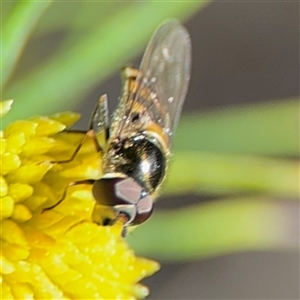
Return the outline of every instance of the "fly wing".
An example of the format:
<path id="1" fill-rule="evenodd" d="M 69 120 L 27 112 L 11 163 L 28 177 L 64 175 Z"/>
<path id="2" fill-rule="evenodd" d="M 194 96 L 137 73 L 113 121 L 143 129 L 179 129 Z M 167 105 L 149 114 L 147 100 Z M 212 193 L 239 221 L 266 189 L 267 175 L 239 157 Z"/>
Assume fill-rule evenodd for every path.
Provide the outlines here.
<path id="1" fill-rule="evenodd" d="M 112 126 L 112 136 L 116 138 L 121 138 L 139 131 L 146 131 L 155 126 L 161 128 L 169 147 L 170 145 L 170 138 L 173 133 L 178 121 L 187 90 L 190 76 L 191 52 L 191 44 L 189 35 L 186 29 L 176 20 L 172 20 L 160 26 L 151 39 L 147 47 L 139 70 L 127 68 L 127 73 L 123 96 L 114 116 Z"/>

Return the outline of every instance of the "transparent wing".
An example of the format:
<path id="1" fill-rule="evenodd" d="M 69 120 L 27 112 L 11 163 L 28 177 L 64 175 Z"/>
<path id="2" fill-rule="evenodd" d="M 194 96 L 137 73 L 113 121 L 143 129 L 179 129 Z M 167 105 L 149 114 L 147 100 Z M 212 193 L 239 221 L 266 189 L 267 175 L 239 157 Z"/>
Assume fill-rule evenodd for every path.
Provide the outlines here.
<path id="1" fill-rule="evenodd" d="M 149 130 L 149 128 L 161 128 L 163 134 L 165 134 L 168 145 L 170 144 L 170 137 L 173 133 L 178 121 L 187 90 L 190 76 L 191 52 L 191 45 L 189 35 L 185 28 L 176 20 L 172 20 L 160 26 L 151 39 L 147 47 L 139 70 L 129 68 L 126 76 L 126 82 L 122 99 L 113 119 L 112 130 L 112 135 L 121 138 L 137 131 Z"/>

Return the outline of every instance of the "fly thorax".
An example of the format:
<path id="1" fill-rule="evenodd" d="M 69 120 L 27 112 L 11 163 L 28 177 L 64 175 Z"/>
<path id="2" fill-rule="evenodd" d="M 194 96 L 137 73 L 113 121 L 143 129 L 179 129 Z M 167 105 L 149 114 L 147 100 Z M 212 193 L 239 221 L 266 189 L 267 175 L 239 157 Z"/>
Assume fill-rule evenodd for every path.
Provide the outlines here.
<path id="1" fill-rule="evenodd" d="M 109 173 L 122 173 L 132 178 L 142 186 L 147 193 L 151 193 L 157 188 L 164 178 L 166 166 L 166 158 L 158 141 L 143 134 L 141 134 L 121 140 L 113 140 L 103 160 L 103 168 L 104 174 Z"/>

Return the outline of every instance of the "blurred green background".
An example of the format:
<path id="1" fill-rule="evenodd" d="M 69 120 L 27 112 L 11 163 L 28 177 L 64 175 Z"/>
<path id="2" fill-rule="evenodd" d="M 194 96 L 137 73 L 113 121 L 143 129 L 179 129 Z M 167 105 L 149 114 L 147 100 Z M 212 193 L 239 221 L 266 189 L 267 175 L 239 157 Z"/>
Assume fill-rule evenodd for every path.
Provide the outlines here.
<path id="1" fill-rule="evenodd" d="M 181 121 L 175 138 L 169 176 L 163 188 L 163 196 L 157 203 L 157 208 L 152 218 L 133 232 L 127 239 L 137 253 L 162 261 L 162 271 L 145 282 L 151 289 L 151 299 L 299 299 L 299 42 L 299 3 L 267 2 L 171 2 L 128 1 L 108 2 L 54 2 L 11 1 L 2 3 L 2 99 L 15 99 L 12 111 L 4 120 L 2 126 L 13 120 L 40 114 L 48 114 L 63 110 L 74 110 L 82 113 L 82 118 L 76 126 L 81 129 L 87 129 L 90 114 L 99 95 L 108 93 L 110 110 L 114 109 L 121 88 L 117 70 L 131 62 L 138 66 L 143 49 L 156 27 L 167 18 L 179 18 L 187 27 L 191 35 L 193 48 L 192 78 Z"/>

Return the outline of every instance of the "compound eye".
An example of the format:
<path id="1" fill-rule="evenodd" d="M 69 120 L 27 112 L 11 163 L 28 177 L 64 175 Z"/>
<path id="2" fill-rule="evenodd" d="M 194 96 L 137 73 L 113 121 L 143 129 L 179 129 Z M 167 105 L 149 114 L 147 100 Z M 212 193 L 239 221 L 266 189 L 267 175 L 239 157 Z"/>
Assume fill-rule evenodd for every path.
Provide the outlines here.
<path id="1" fill-rule="evenodd" d="M 112 206 L 127 204 L 136 204 L 140 200 L 140 196 L 142 192 L 142 187 L 136 182 L 130 178 L 101 178 L 94 183 L 92 191 L 95 198 L 98 203 L 103 205 Z"/>
<path id="2" fill-rule="evenodd" d="M 139 201 L 142 190 L 141 186 L 136 182 L 134 180 L 127 178 L 129 179 L 124 179 L 124 180 L 117 183 L 116 182 L 115 189 L 115 193 L 118 198 L 123 200 L 131 204 L 135 204 Z"/>
<path id="3" fill-rule="evenodd" d="M 95 198 L 98 203 L 102 205 L 109 206 L 115 211 L 116 215 L 124 214 L 128 215 L 129 220 L 127 225 L 137 225 L 144 222 L 146 220 L 151 216 L 153 209 L 153 202 L 151 198 L 143 189 L 137 182 L 130 178 L 101 178 L 94 183 L 92 191 Z M 108 225 L 112 222 L 106 222 L 105 226 Z"/>
<path id="4" fill-rule="evenodd" d="M 132 225 L 136 225 L 140 224 L 144 222 L 152 215 L 153 209 L 153 202 L 152 198 L 148 195 L 146 195 L 139 200 L 136 206 L 136 215 L 134 219 L 131 224 Z"/>

